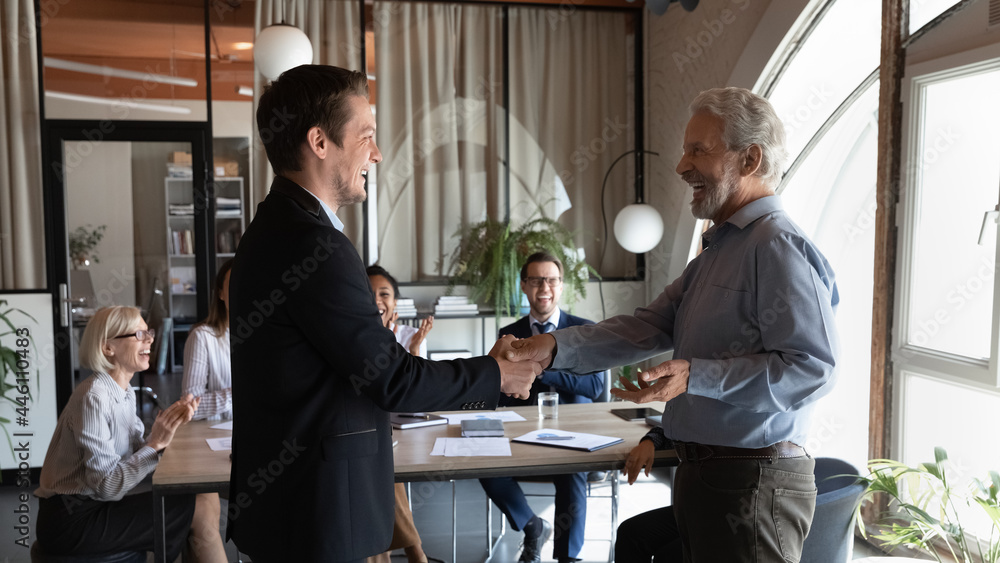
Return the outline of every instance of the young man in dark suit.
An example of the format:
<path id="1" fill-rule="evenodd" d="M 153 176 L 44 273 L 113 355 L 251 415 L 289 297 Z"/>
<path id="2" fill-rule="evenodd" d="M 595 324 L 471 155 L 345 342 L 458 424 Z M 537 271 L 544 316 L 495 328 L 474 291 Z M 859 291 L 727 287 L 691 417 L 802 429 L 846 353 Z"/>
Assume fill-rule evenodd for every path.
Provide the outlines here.
<path id="1" fill-rule="evenodd" d="M 239 245 L 231 275 L 230 305 L 235 420 L 228 533 L 255 562 L 352 562 L 386 550 L 393 530 L 393 462 L 388 410 L 406 411 L 495 408 L 502 393 L 525 396 L 540 366 L 509 363 L 502 357 L 512 338 L 497 343 L 489 356 L 450 362 L 431 362 L 409 355 L 380 320 L 363 264 L 334 213 L 341 207 L 365 200 L 366 171 L 380 160 L 365 74 L 329 66 L 305 65 L 286 71 L 263 91 L 257 113 L 258 129 L 276 178 Z"/>
<path id="2" fill-rule="evenodd" d="M 529 256 L 521 270 L 521 287 L 530 305 L 530 314 L 499 330 L 499 336 L 512 335 L 518 338 L 525 338 L 563 328 L 594 323 L 589 320 L 571 315 L 557 308 L 562 293 L 563 267 L 557 258 L 547 253 L 540 252 Z M 556 522 L 553 555 L 560 563 L 575 561 L 583 545 L 586 514 L 586 492 L 587 472 L 550 476 L 556 488 L 555 505 Z M 485 492 L 504 513 L 514 530 L 524 530 L 524 547 L 519 562 L 540 562 L 541 548 L 553 530 L 551 524 L 533 513 L 527 502 L 523 491 L 512 477 L 480 479 Z M 560 403 L 588 403 L 601 396 L 604 388 L 603 373 L 580 376 L 566 372 L 546 370 L 532 384 L 528 399 L 501 398 L 500 406 L 536 405 L 539 392 L 554 391 L 559 393 Z"/>

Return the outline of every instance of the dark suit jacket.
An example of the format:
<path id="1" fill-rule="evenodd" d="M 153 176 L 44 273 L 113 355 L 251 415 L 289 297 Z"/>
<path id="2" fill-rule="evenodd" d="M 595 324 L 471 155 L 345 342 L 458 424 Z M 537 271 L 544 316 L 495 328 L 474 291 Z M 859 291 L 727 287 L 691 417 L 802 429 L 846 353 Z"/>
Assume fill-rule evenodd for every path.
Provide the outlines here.
<path id="1" fill-rule="evenodd" d="M 587 375 L 578 375 L 567 372 L 552 370 L 545 370 L 541 377 L 536 379 L 532 386 L 530 397 L 526 400 L 521 400 L 503 395 L 500 399 L 500 406 L 513 406 L 536 405 L 538 392 L 549 391 L 553 386 L 560 396 L 560 403 L 587 403 L 591 402 L 602 394 L 604 386 L 604 376 L 603 372 Z M 510 334 L 518 338 L 527 338 L 532 336 L 529 316 L 525 316 L 515 322 L 500 329 L 499 336 Z M 560 309 L 560 320 L 557 329 L 586 324 L 594 324 L 593 321 L 572 315 Z"/>
<path id="2" fill-rule="evenodd" d="M 350 241 L 333 227 L 316 198 L 291 181 L 278 176 L 241 241 L 232 270 L 230 287 L 233 390 L 235 419 L 228 533 L 242 551 L 266 561 L 329 562 L 360 559 L 387 550 L 393 531 L 394 507 L 392 443 L 388 411 L 406 411 L 495 408 L 501 391 L 498 363 L 488 357 L 434 363 L 411 355 L 396 342 L 394 334 L 382 325 L 362 262 Z"/>

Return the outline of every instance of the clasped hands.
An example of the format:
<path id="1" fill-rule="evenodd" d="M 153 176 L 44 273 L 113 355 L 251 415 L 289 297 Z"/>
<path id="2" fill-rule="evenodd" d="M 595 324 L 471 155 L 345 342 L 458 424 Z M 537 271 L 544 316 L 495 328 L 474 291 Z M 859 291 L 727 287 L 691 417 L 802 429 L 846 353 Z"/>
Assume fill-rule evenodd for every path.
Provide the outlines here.
<path id="1" fill-rule="evenodd" d="M 177 429 L 182 425 L 190 421 L 198 407 L 201 398 L 188 393 L 184 395 L 177 401 L 158 414 L 150 431 L 146 444 L 155 450 L 159 451 L 167 447 L 172 440 Z"/>
<path id="2" fill-rule="evenodd" d="M 501 391 L 509 396 L 521 399 L 527 399 L 530 395 L 530 389 L 533 382 L 552 361 L 552 353 L 555 347 L 555 340 L 551 335 L 544 334 L 524 339 L 518 339 L 511 335 L 506 335 L 497 340 L 489 355 L 497 361 L 501 372 Z"/>

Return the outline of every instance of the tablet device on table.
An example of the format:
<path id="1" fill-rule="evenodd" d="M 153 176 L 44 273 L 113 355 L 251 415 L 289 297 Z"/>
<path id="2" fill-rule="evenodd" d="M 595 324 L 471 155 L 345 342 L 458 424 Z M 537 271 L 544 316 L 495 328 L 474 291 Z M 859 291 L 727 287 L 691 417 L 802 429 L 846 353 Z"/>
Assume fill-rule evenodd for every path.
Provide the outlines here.
<path id="1" fill-rule="evenodd" d="M 647 417 L 654 416 L 659 416 L 663 413 L 653 408 L 639 407 L 641 408 L 628 408 L 612 409 L 611 412 L 622 419 L 630 421 L 644 421 Z"/>

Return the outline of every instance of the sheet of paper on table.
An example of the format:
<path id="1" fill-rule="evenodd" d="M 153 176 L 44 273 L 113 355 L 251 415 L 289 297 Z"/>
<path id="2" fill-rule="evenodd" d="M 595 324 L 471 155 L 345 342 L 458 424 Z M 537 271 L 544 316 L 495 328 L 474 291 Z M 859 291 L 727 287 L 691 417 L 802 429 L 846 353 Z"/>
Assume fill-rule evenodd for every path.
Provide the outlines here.
<path id="1" fill-rule="evenodd" d="M 448 425 L 460 425 L 462 420 L 475 419 L 495 419 L 507 422 L 518 421 L 523 421 L 527 419 L 513 411 L 476 411 L 476 412 L 453 414 L 446 414 L 440 415 L 448 418 Z"/>
<path id="2" fill-rule="evenodd" d="M 510 442 L 508 438 L 472 438 L 438 437 L 430 454 L 435 456 L 456 457 L 483 456 L 511 456 Z"/>
<path id="3" fill-rule="evenodd" d="M 225 422 L 211 426 L 210 429 L 227 430 L 233 430 L 233 419 Z"/>
<path id="4" fill-rule="evenodd" d="M 205 439 L 212 451 L 223 451 L 232 449 L 232 437 L 225 437 L 221 438 L 211 438 Z"/>

